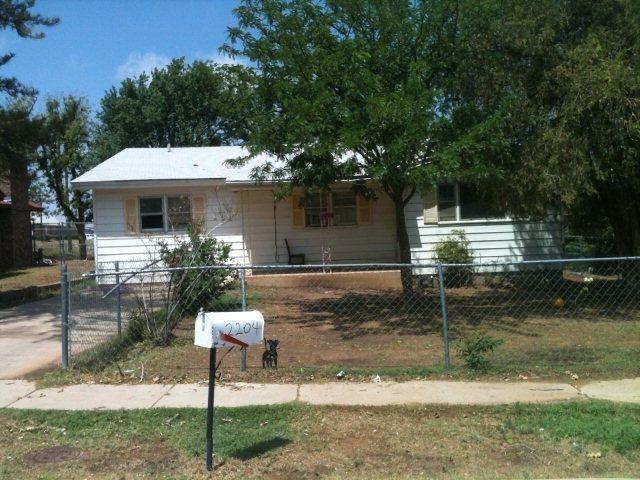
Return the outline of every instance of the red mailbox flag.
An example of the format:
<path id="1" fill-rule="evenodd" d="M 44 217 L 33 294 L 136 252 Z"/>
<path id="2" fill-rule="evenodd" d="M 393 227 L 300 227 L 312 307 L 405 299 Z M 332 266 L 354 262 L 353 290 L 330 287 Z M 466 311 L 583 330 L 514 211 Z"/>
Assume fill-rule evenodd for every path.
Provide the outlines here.
<path id="1" fill-rule="evenodd" d="M 222 333 L 219 338 L 225 342 L 230 343 L 237 345 L 241 347 L 248 347 L 248 344 L 237 339 L 225 333 Z"/>

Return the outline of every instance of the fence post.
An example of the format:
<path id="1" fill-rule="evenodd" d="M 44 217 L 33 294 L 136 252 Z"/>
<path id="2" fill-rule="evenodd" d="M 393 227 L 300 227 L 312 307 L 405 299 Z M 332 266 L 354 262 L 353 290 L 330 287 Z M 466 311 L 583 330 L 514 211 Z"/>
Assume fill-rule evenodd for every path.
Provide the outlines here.
<path id="1" fill-rule="evenodd" d="M 121 296 L 120 275 L 116 272 L 119 272 L 119 261 L 115 261 L 115 270 L 116 274 L 115 278 L 117 287 L 117 296 L 116 294 L 117 302 L 117 331 L 119 337 L 122 333 L 122 309 Z"/>
<path id="2" fill-rule="evenodd" d="M 59 250 L 60 258 L 63 263 L 65 254 L 64 248 L 63 227 L 63 223 L 59 221 L 58 228 L 58 232 Z"/>
<path id="3" fill-rule="evenodd" d="M 60 280 L 61 288 L 61 342 L 62 352 L 61 359 L 62 367 L 66 369 L 69 365 L 69 286 L 67 266 L 66 264 L 61 264 L 61 276 Z"/>
<path id="4" fill-rule="evenodd" d="M 246 311 L 247 307 L 246 289 L 246 285 L 245 270 L 243 269 L 239 269 L 240 282 L 241 288 L 241 299 L 242 311 Z M 247 349 L 243 347 L 241 355 L 241 371 L 247 371 Z"/>
<path id="5" fill-rule="evenodd" d="M 437 266 L 438 271 L 440 299 L 441 307 L 443 335 L 445 368 L 449 369 L 451 365 L 450 363 L 449 340 L 448 329 L 448 325 L 445 290 L 444 275 L 442 264 L 438 263 Z"/>

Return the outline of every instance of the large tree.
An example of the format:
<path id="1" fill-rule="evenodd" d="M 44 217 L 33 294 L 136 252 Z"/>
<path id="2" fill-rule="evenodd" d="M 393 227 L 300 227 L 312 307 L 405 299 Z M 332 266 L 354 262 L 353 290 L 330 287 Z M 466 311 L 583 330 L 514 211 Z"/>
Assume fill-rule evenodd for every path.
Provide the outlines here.
<path id="1" fill-rule="evenodd" d="M 472 143 L 475 154 L 491 151 L 504 181 L 496 185 L 505 208 L 525 215 L 540 214 L 552 203 L 561 202 L 571 219 L 579 220 L 582 225 L 600 224 L 602 232 L 611 225 L 619 255 L 640 255 L 640 97 L 640 3 L 632 0 L 606 0 L 595 2 L 584 0 L 546 0 L 525 4 L 516 0 L 505 0 L 488 16 L 478 16 L 483 23 L 471 22 L 462 25 L 462 31 L 475 33 L 475 42 L 468 47 L 473 53 L 456 73 L 454 118 L 465 118 L 468 134 L 450 142 L 448 154 L 459 158 Z"/>
<path id="2" fill-rule="evenodd" d="M 33 160 L 35 151 L 41 131 L 41 123 L 39 119 L 32 117 L 33 100 L 29 98 L 17 99 L 10 105 L 0 109 L 0 172 L 5 172 L 10 181 L 11 191 L 11 198 L 10 239 L 5 247 L 3 254 L 11 257 L 2 259 L 2 265 L 8 267 L 23 267 L 28 266 L 32 263 L 31 236 L 31 227 L 29 203 L 29 187 L 30 183 L 29 164 Z"/>
<path id="3" fill-rule="evenodd" d="M 241 113 L 251 103 L 249 71 L 238 65 L 216 65 L 202 60 L 187 64 L 184 59 L 175 59 L 164 68 L 154 70 L 150 76 L 143 74 L 136 78 L 125 79 L 118 87 L 111 88 L 101 101 L 101 108 L 97 115 L 99 121 L 92 149 L 94 155 L 101 161 L 127 147 L 162 147 L 168 144 L 175 146 L 211 146 L 238 143 L 245 135 L 247 117 Z"/>
<path id="4" fill-rule="evenodd" d="M 40 39 L 44 38 L 44 33 L 38 30 L 37 27 L 45 26 L 47 27 L 55 25 L 60 21 L 55 17 L 46 17 L 31 11 L 35 4 L 35 0 L 0 0 L 0 30 L 4 30 L 9 29 L 15 31 L 20 37 L 25 38 Z M 13 96 L 18 95 L 31 95 L 36 94 L 34 90 L 24 85 L 14 77 L 0 77 L 0 93 L 8 94 Z M 16 55 L 12 53 L 0 53 L 0 67 L 5 65 Z"/>
<path id="5" fill-rule="evenodd" d="M 85 225 L 92 220 L 92 205 L 89 193 L 70 189 L 69 182 L 92 167 L 88 151 L 90 133 L 89 110 L 85 99 L 71 96 L 67 96 L 60 99 L 51 98 L 46 101 L 45 111 L 42 117 L 42 137 L 38 148 L 37 157 L 39 171 L 53 195 L 58 209 L 68 221 L 74 224 L 79 237 L 79 250 L 81 259 L 87 258 Z"/>
<path id="6" fill-rule="evenodd" d="M 0 75 L 0 176 L 8 177 L 12 193 L 11 214 L 11 259 L 5 259 L 4 265 L 18 267 L 27 266 L 32 262 L 29 203 L 29 191 L 30 179 L 28 168 L 39 134 L 38 121 L 32 118 L 31 112 L 36 91 L 22 84 L 17 78 Z M 0 31 L 11 30 L 23 38 L 41 39 L 45 35 L 37 27 L 53 26 L 59 22 L 57 18 L 43 16 L 32 12 L 36 0 L 0 0 Z M 15 57 L 13 53 L 0 53 L 0 67 L 4 66 Z"/>
<path id="7" fill-rule="evenodd" d="M 258 75 L 256 91 L 261 108 L 253 115 L 248 145 L 252 153 L 268 152 L 286 161 L 287 169 L 275 172 L 297 184 L 327 187 L 332 182 L 359 174 L 376 181 L 395 206 L 395 229 L 401 262 L 410 264 L 411 256 L 404 209 L 419 188 L 432 188 L 439 181 L 459 174 L 462 163 L 468 176 L 485 174 L 485 156 L 470 156 L 452 166 L 450 157 L 442 156 L 443 143 L 457 133 L 451 121 L 447 95 L 455 61 L 461 56 L 458 35 L 459 2 L 450 1 L 384 0 L 244 0 L 236 10 L 238 24 L 229 30 L 230 40 L 224 48 L 227 53 L 246 57 L 253 62 Z M 411 290 L 411 275 L 409 269 L 402 274 L 404 291 Z"/>

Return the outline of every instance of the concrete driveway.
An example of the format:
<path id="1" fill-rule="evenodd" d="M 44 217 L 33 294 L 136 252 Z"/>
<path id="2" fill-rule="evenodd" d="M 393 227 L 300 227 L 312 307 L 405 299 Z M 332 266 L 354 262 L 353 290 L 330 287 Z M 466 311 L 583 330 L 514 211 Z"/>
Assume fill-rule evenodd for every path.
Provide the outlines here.
<path id="1" fill-rule="evenodd" d="M 30 303 L 7 309 L 0 310 L 0 379 L 16 379 L 59 363 L 61 357 L 60 334 L 60 297 L 54 297 L 44 300 Z"/>

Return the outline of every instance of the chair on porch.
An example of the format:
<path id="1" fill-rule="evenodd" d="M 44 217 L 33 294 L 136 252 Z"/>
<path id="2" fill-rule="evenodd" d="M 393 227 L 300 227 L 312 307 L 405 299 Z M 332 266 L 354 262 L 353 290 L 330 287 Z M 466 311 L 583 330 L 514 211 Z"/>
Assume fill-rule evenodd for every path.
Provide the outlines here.
<path id="1" fill-rule="evenodd" d="M 288 240 L 285 238 L 284 240 L 286 247 L 288 255 L 288 264 L 291 265 L 304 265 L 305 263 L 305 255 L 303 254 L 293 254 L 292 255 L 290 246 Z"/>

